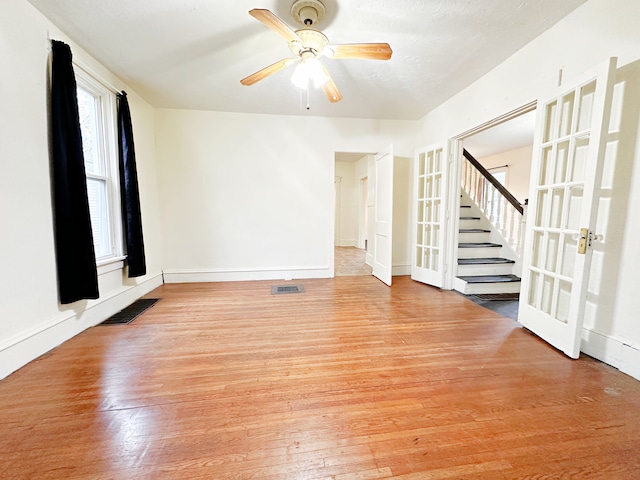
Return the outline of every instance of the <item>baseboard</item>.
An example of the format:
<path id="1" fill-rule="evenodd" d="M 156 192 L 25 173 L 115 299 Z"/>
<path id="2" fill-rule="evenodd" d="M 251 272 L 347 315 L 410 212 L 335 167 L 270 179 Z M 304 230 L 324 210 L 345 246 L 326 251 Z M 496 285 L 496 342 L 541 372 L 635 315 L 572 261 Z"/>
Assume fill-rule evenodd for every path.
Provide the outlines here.
<path id="1" fill-rule="evenodd" d="M 133 287 L 124 287 L 106 297 L 93 301 L 85 301 L 85 308 L 72 311 L 66 311 L 52 319 L 42 323 L 27 331 L 23 332 L 0 343 L 0 379 L 4 378 L 25 365 L 85 330 L 100 323 L 159 286 L 163 283 L 161 274 L 158 274 Z"/>
<path id="2" fill-rule="evenodd" d="M 411 265 L 407 264 L 403 264 L 399 265 L 393 265 L 392 268 L 392 276 L 404 276 L 411 275 Z"/>
<path id="3" fill-rule="evenodd" d="M 633 377 L 640 380 L 640 350 L 636 347 L 626 344 L 619 340 L 587 329 L 583 329 L 581 347 L 581 351 L 586 354 L 612 366 Z"/>
<path id="4" fill-rule="evenodd" d="M 330 278 L 331 274 L 329 266 L 314 266 L 312 267 L 290 267 L 255 269 L 221 269 L 199 270 L 185 270 L 171 269 L 163 271 L 164 279 L 165 283 L 189 283 L 212 282 L 247 281 L 262 280 L 285 280 L 319 278 Z"/>
<path id="5" fill-rule="evenodd" d="M 358 243 L 357 239 L 341 239 L 336 246 L 343 247 L 353 247 L 357 248 Z"/>

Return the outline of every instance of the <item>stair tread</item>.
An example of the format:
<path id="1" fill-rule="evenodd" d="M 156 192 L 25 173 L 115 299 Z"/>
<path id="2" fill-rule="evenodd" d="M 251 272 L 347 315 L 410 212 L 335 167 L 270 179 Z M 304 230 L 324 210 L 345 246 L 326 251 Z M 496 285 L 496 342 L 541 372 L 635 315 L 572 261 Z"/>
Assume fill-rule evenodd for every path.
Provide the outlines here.
<path id="1" fill-rule="evenodd" d="M 500 244 L 492 243 L 488 242 L 470 243 L 463 242 L 458 244 L 458 248 L 499 248 L 503 246 Z"/>
<path id="2" fill-rule="evenodd" d="M 492 232 L 490 230 L 473 228 L 471 229 L 461 229 L 460 228 L 459 233 L 488 233 Z"/>
<path id="3" fill-rule="evenodd" d="M 458 258 L 458 265 L 471 265 L 494 264 L 511 264 L 516 262 L 510 259 L 499 257 L 487 257 L 485 258 Z"/>
<path id="4" fill-rule="evenodd" d="M 471 276 L 461 276 L 456 277 L 468 283 L 502 283 L 519 282 L 522 280 L 518 276 L 511 274 L 507 275 L 493 275 Z"/>
<path id="5" fill-rule="evenodd" d="M 464 216 L 459 218 L 461 219 L 459 220 L 480 220 L 480 217 L 476 217 Z"/>

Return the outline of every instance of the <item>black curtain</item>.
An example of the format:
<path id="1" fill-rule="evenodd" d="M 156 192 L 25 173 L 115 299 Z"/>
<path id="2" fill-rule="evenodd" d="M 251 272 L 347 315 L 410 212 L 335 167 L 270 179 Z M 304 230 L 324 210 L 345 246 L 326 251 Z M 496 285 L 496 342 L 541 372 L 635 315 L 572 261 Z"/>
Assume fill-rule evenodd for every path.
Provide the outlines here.
<path id="1" fill-rule="evenodd" d="M 134 277 L 146 275 L 146 266 L 139 195 L 135 153 L 131 117 L 126 92 L 122 91 L 118 96 L 118 131 L 121 201 L 127 250 L 128 267 L 128 277 Z"/>
<path id="2" fill-rule="evenodd" d="M 52 40 L 51 95 L 50 99 L 54 218 L 57 270 L 60 300 L 62 304 L 71 303 L 81 299 L 94 299 L 99 298 L 96 262 L 88 201 L 85 169 L 81 133 L 78 112 L 76 83 L 72 63 L 72 54 L 69 46 L 63 42 Z"/>

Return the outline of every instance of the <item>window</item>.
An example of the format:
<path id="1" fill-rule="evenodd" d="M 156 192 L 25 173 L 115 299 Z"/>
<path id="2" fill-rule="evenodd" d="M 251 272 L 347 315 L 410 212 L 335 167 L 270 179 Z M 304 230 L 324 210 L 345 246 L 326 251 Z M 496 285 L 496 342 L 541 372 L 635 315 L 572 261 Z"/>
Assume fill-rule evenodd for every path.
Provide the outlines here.
<path id="1" fill-rule="evenodd" d="M 508 167 L 504 166 L 506 167 L 500 167 L 490 168 L 489 170 L 496 180 L 504 186 L 507 187 L 507 179 Z"/>
<path id="2" fill-rule="evenodd" d="M 121 258 L 122 253 L 119 201 L 118 172 L 116 133 L 116 95 L 100 82 L 76 66 L 76 75 L 79 117 L 83 144 L 88 196 L 96 260 L 99 265 Z"/>

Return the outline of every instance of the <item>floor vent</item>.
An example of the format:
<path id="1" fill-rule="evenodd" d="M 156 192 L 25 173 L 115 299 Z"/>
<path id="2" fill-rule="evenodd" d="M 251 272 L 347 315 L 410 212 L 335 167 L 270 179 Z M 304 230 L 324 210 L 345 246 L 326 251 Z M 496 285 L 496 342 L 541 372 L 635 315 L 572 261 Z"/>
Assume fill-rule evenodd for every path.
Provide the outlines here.
<path id="1" fill-rule="evenodd" d="M 156 303 L 160 299 L 140 299 L 103 322 L 99 325 L 105 325 L 128 324 L 145 311 Z"/>
<path id="2" fill-rule="evenodd" d="M 305 291 L 303 285 L 298 284 L 294 285 L 282 285 L 272 286 L 271 290 L 271 294 L 281 294 L 298 293 L 302 293 Z"/>

